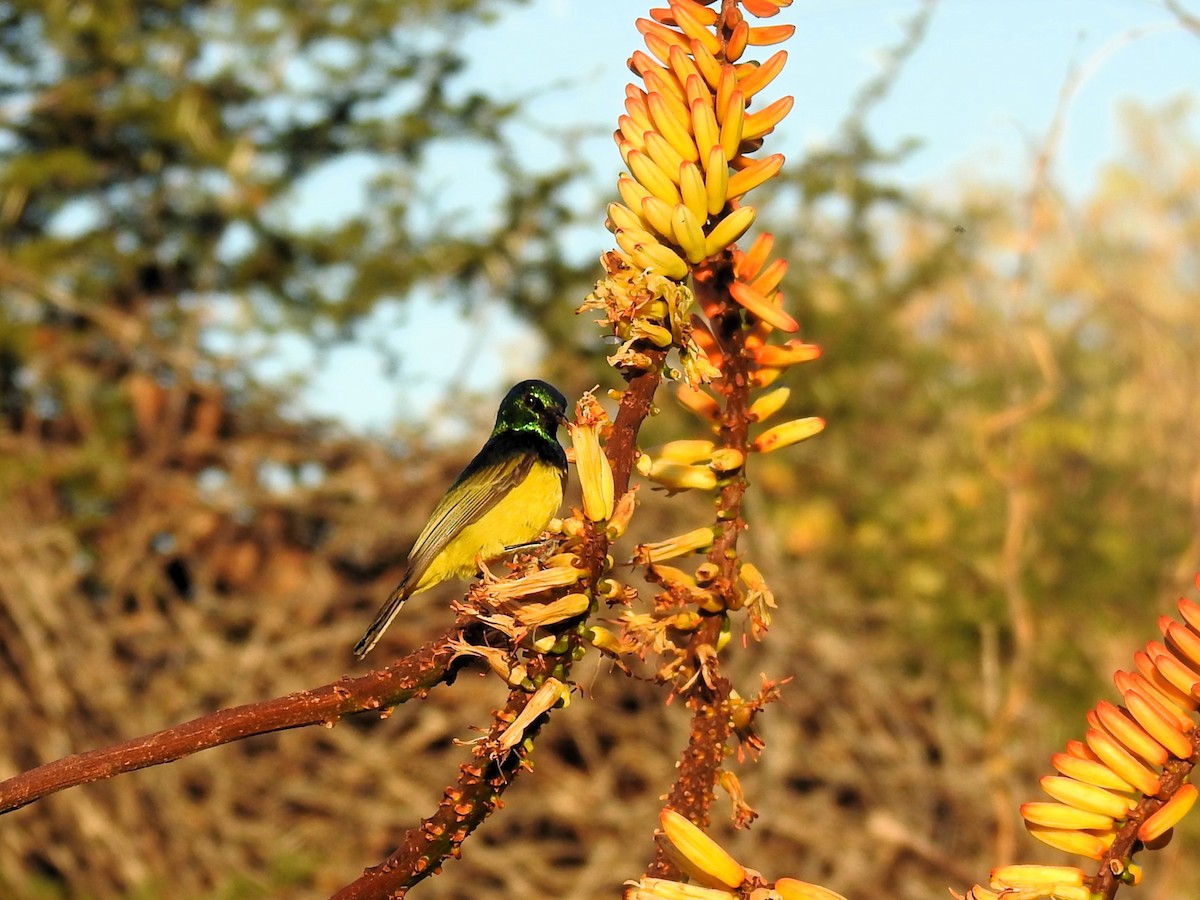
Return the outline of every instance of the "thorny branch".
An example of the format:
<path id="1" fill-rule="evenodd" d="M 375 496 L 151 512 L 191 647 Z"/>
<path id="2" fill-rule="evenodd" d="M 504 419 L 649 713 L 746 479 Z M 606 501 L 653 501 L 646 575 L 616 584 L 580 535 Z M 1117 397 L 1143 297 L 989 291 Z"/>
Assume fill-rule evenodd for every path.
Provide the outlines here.
<path id="1" fill-rule="evenodd" d="M 684 650 L 687 661 L 682 671 L 690 677 L 680 692 L 692 714 L 689 742 L 680 758 L 677 776 L 665 804 L 701 826 L 708 825 L 715 787 L 732 730 L 729 711 L 731 683 L 719 670 L 716 651 L 725 614 L 706 616 L 702 625 L 691 636 Z M 743 316 L 727 297 L 733 266 L 728 253 L 713 264 L 696 272 L 695 287 L 702 308 L 724 310 L 712 320 L 716 338 L 723 345 L 725 364 L 722 378 L 713 384 L 725 398 L 717 441 L 718 447 L 748 450 L 750 373 L 744 356 Z M 746 527 L 742 514 L 742 500 L 748 483 L 740 472 L 721 488 L 716 505 L 716 534 L 707 558 L 719 573 L 713 585 L 729 606 L 733 605 L 737 575 L 737 536 Z M 654 877 L 677 878 L 680 873 L 660 842 L 648 874 Z"/>
<path id="2" fill-rule="evenodd" d="M 330 726 L 343 716 L 366 711 L 380 712 L 426 694 L 439 683 L 451 684 L 465 660 L 455 660 L 454 644 L 481 630 L 478 621 L 465 617 L 443 636 L 429 642 L 387 668 L 352 678 L 348 676 L 326 685 L 259 702 L 221 709 L 181 724 L 117 744 L 57 759 L 0 782 L 0 814 L 9 812 L 64 789 L 184 758 L 197 752 L 253 736 L 312 725 Z"/>

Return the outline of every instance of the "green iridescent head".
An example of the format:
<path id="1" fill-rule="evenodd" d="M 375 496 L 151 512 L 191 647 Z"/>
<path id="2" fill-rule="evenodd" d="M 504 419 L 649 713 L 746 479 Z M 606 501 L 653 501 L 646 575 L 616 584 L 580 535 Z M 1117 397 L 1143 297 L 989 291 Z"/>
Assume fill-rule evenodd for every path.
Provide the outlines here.
<path id="1" fill-rule="evenodd" d="M 566 421 L 567 400 L 554 386 L 540 380 L 526 380 L 515 385 L 506 395 L 499 407 L 493 434 L 509 431 L 531 431 L 554 441 L 558 426 Z"/>

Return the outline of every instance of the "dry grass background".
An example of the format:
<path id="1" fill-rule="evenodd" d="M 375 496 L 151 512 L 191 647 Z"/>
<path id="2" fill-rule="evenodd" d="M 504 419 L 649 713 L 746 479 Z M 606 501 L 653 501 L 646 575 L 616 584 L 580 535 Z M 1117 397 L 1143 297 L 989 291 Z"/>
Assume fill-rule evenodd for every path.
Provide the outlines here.
<path id="1" fill-rule="evenodd" d="M 86 421 L 33 421 L 0 436 L 6 460 L 23 462 L 25 478 L 9 477 L 0 538 L 0 710 L 0 773 L 10 774 L 63 755 L 153 731 L 206 712 L 331 681 L 354 668 L 348 649 L 391 584 L 420 519 L 409 512 L 428 508 L 462 461 L 420 456 L 401 462 L 379 446 L 224 406 L 221 396 L 181 384 L 170 389 L 133 374 L 120 383 L 132 424 L 126 457 L 91 467 Z M 472 673 L 383 719 L 363 715 L 333 725 L 254 738 L 171 764 L 68 790 L 8 815 L 0 824 L 0 893 L 7 897 L 301 897 L 326 895 L 389 852 L 402 831 L 430 810 L 466 754 L 460 745 L 504 694 L 496 678 Z M 736 675 L 751 690 L 761 673 L 795 679 L 761 722 L 768 749 L 760 760 L 735 766 L 761 819 L 749 833 L 734 837 L 721 801 L 717 829 L 747 862 L 773 875 L 801 874 L 828 882 L 854 898 L 880 883 L 896 885 L 898 897 L 926 897 L 983 872 L 992 827 L 977 794 L 978 764 L 938 707 L 938 685 L 920 677 L 898 680 L 881 667 L 883 626 L 813 593 L 819 582 L 797 570 L 774 573 L 781 607 L 769 640 L 737 655 Z M 590 659 L 576 669 L 581 692 L 541 735 L 534 763 L 446 873 L 417 889 L 424 896 L 611 897 L 649 861 L 659 799 L 671 782 L 675 753 L 686 744 L 686 711 L 664 704 L 663 690 Z M 109 486 L 110 505 L 74 530 L 60 516 L 61 500 L 48 487 L 74 470 Z M 448 622 L 445 606 L 432 595 L 412 604 L 373 662 L 429 637 Z M 324 477 L 282 487 L 282 473 L 314 470 Z M 647 517 L 669 515 L 670 504 L 659 503 Z"/>

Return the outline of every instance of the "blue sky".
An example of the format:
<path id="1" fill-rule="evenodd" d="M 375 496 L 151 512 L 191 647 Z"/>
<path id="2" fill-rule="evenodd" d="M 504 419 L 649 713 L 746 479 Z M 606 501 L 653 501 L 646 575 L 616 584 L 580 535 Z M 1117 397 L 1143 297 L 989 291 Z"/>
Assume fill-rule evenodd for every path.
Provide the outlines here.
<path id="1" fill-rule="evenodd" d="M 1183 30 L 1162 3 L 1145 0 L 941 0 L 924 41 L 906 65 L 891 94 L 867 122 L 870 132 L 884 147 L 917 136 L 924 145 L 893 174 L 901 183 L 948 196 L 965 180 L 1023 184 L 1072 70 L 1086 72 L 1070 102 L 1060 150 L 1053 170 L 1059 183 L 1075 196 L 1087 193 L 1102 163 L 1119 153 L 1118 110 L 1123 101 L 1159 104 L 1200 86 L 1200 37 Z M 467 34 L 463 48 L 473 63 L 464 80 L 502 98 L 537 95 L 526 113 L 531 153 L 557 152 L 537 135 L 537 126 L 576 124 L 597 129 L 599 137 L 584 142 L 581 151 L 601 179 L 618 174 L 621 160 L 608 137 L 622 108 L 627 56 L 642 45 L 634 23 L 653 3 L 630 0 L 536 0 L 526 6 L 506 10 L 493 26 Z M 797 107 L 772 138 L 772 148 L 794 159 L 831 138 L 859 87 L 880 69 L 880 54 L 900 40 L 902 24 L 920 5 L 912 0 L 798 0 L 773 21 L 796 24 L 787 67 L 770 89 L 772 96 L 795 94 Z M 367 330 L 397 347 L 445 346 L 446 328 L 462 336 L 462 351 L 452 363 L 465 385 L 499 396 L 510 382 L 535 373 L 538 348 L 500 309 L 481 310 L 482 324 L 421 299 L 381 312 Z M 407 409 L 422 419 L 432 415 L 443 389 L 437 378 L 407 377 L 403 389 L 385 379 L 373 351 L 353 344 L 333 353 L 303 396 L 310 410 L 339 416 L 350 425 L 384 431 Z M 472 179 L 469 157 L 449 153 L 432 176 L 442 180 L 449 203 L 479 209 L 488 187 Z M 579 252 L 596 256 L 612 245 L 600 222 L 579 237 Z M 330 195 L 355 196 L 342 184 L 311 186 L 316 208 L 329 209 Z M 295 345 L 279 358 L 278 370 L 310 369 L 303 346 Z M 444 370 L 447 361 L 416 358 L 405 361 L 407 375 Z M 1184 8 L 1200 16 L 1200 0 L 1184 0 Z M 548 82 L 568 82 L 547 91 Z"/>

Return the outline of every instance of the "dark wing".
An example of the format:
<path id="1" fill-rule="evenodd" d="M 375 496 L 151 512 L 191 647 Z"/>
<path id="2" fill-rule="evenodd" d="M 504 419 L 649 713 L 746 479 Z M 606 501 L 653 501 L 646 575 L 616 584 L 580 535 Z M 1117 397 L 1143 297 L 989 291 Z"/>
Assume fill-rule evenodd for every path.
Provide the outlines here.
<path id="1" fill-rule="evenodd" d="M 415 586 L 431 563 L 453 538 L 469 525 L 480 519 L 508 493 L 527 477 L 537 457 L 523 446 L 524 442 L 505 440 L 509 435 L 501 435 L 489 441 L 465 469 L 435 508 L 409 554 L 407 571 L 402 582 L 406 586 Z"/>

